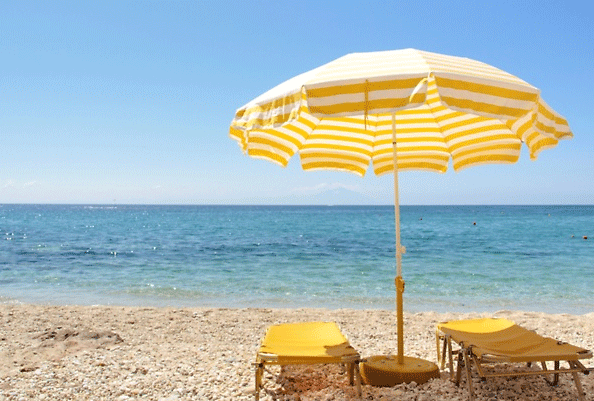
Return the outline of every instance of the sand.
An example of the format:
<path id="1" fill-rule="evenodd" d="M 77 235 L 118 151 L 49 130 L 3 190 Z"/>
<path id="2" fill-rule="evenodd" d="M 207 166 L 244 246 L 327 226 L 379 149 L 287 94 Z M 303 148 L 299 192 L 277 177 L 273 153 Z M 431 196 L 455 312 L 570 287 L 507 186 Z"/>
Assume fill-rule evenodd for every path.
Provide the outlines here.
<path id="1" fill-rule="evenodd" d="M 160 308 L 92 306 L 56 306 L 0 304 L 0 400 L 252 400 L 254 384 L 253 363 L 260 340 L 268 325 L 281 322 L 310 321 L 336 321 L 352 344 L 363 356 L 396 353 L 395 316 L 394 311 L 374 310 L 280 309 Z M 436 322 L 482 316 L 505 317 L 539 333 L 594 350 L 594 313 L 583 315 L 549 315 L 541 313 L 501 311 L 494 314 L 441 314 L 429 312 L 405 315 L 405 350 L 407 355 L 436 361 L 434 333 Z M 355 388 L 348 386 L 346 377 L 338 366 L 290 367 L 279 377 L 280 370 L 274 367 L 266 375 L 261 400 L 356 400 Z M 477 400 L 574 400 L 577 392 L 570 375 L 563 375 L 559 386 L 551 387 L 541 377 L 489 379 L 485 384 L 474 378 Z M 466 386 L 453 386 L 446 369 L 441 377 L 423 385 L 410 384 L 387 388 L 363 386 L 363 400 L 467 400 Z M 588 400 L 594 400 L 594 375 L 580 375 Z M 586 366 L 594 366 L 594 360 L 588 360 Z"/>

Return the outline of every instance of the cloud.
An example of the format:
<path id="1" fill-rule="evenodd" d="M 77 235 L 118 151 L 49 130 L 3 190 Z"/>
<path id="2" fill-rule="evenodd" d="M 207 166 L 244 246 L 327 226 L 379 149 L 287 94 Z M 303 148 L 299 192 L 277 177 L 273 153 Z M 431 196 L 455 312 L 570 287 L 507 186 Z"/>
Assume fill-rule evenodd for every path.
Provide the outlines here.
<path id="1" fill-rule="evenodd" d="M 37 184 L 37 181 L 32 181 L 21 184 L 16 183 L 12 180 L 8 179 L 10 180 L 6 180 L 2 186 L 3 189 L 12 188 L 27 188 L 33 186 Z"/>

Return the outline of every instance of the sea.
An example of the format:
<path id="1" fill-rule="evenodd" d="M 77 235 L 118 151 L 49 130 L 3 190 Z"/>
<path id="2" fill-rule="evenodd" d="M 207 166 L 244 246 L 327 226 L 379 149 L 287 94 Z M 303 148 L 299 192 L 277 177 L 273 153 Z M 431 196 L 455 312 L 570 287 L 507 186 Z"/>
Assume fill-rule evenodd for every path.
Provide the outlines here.
<path id="1" fill-rule="evenodd" d="M 170 307 L 222 307 L 395 309 L 395 227 L 393 206 L 280 206 L 158 205 L 62 205 L 0 204 L 0 302 L 60 305 L 110 305 Z M 400 206 L 401 238 L 406 251 L 402 258 L 402 270 L 405 283 L 404 310 L 408 312 L 493 312 L 501 310 L 516 310 L 579 314 L 594 312 L 594 205 L 484 206 Z"/>

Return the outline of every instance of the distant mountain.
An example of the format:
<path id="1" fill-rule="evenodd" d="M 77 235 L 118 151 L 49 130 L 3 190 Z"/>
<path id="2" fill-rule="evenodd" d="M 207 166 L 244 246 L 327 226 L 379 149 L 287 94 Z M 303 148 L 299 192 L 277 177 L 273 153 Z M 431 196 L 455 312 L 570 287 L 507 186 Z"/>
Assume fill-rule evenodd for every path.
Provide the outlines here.
<path id="1" fill-rule="evenodd" d="M 375 205 L 386 204 L 386 203 L 352 190 L 342 187 L 337 187 L 333 188 L 322 189 L 312 193 L 297 193 L 283 198 L 282 203 L 298 205 Z"/>

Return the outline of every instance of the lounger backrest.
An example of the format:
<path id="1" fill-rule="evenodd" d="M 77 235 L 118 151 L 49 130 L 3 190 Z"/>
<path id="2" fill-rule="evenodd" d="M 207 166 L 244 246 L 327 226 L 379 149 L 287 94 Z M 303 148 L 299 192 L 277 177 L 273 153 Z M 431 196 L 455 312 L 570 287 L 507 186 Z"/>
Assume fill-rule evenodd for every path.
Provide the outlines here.
<path id="1" fill-rule="evenodd" d="M 517 325 L 513 322 L 506 319 L 475 319 L 441 323 L 438 327 L 444 333 L 450 335 L 453 340 L 467 348 L 472 346 L 472 352 L 479 357 L 488 356 L 511 362 L 551 361 L 560 360 L 576 360 L 589 357 L 590 353 L 585 349 L 561 342 L 557 340 L 541 336 L 534 332 Z"/>

